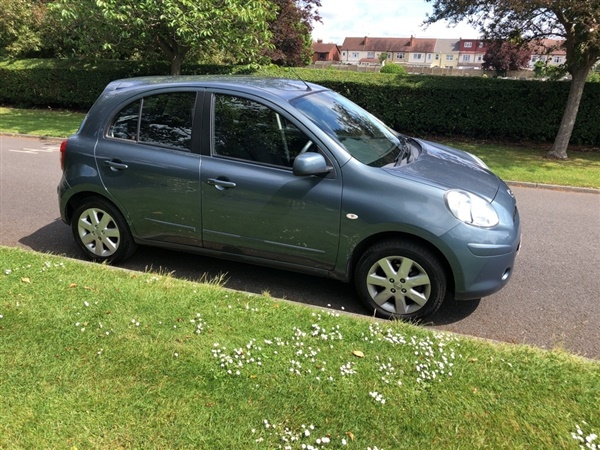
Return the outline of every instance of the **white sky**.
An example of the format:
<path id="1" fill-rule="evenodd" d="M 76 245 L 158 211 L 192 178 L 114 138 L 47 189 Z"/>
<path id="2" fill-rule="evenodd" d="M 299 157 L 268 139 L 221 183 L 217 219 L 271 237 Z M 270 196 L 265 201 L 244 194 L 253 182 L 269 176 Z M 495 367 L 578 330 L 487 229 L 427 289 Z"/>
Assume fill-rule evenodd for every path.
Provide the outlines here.
<path id="1" fill-rule="evenodd" d="M 466 24 L 460 24 L 455 27 L 449 26 L 448 22 L 438 22 L 424 29 L 421 24 L 433 10 L 432 5 L 424 0 L 321 0 L 322 5 L 318 10 L 323 23 L 314 22 L 312 35 L 314 40 L 321 39 L 326 43 L 334 43 L 341 45 L 346 37 L 408 37 L 413 36 L 421 38 L 453 38 L 474 39 L 479 37 L 479 33 L 472 27 Z"/>

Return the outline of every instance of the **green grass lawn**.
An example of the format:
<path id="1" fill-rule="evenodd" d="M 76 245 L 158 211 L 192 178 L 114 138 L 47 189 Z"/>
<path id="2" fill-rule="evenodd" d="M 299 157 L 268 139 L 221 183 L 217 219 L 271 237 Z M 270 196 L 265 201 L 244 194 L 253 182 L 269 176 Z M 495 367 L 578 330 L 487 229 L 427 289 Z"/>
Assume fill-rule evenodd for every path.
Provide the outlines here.
<path id="1" fill-rule="evenodd" d="M 61 110 L 57 111 L 53 110 L 23 109 L 4 107 L 0 107 L 0 133 L 17 134 L 22 134 L 49 137 L 65 137 L 76 132 L 79 126 L 85 117 L 84 113 L 73 112 Z"/>
<path id="2" fill-rule="evenodd" d="M 568 161 L 560 161 L 544 158 L 552 144 L 542 145 L 535 143 L 512 144 L 502 143 L 498 144 L 489 142 L 483 143 L 457 139 L 444 143 L 477 155 L 489 166 L 492 171 L 505 180 L 567 186 L 586 187 L 600 189 L 600 151 L 592 151 L 570 150 Z"/>
<path id="3" fill-rule="evenodd" d="M 0 448 L 71 448 L 318 449 L 487 448 L 538 449 L 576 448 L 586 439 L 597 446 L 600 429 L 600 362 L 585 360 L 558 350 L 544 351 L 523 346 L 493 343 L 431 331 L 402 323 L 384 322 L 291 304 L 268 297 L 225 290 L 216 283 L 199 283 L 171 278 L 165 274 L 131 272 L 0 246 Z"/>
<path id="4" fill-rule="evenodd" d="M 534 143 L 517 144 L 481 142 L 457 139 L 451 140 L 441 138 L 440 141 L 475 154 L 484 160 L 494 172 L 504 180 L 592 188 L 600 189 L 600 151 L 570 151 L 568 161 L 557 161 L 543 158 L 549 147 Z M 86 115 L 67 111 L 39 110 L 29 110 L 0 107 L 0 133 L 24 134 L 55 137 L 65 137 L 75 132 Z"/>

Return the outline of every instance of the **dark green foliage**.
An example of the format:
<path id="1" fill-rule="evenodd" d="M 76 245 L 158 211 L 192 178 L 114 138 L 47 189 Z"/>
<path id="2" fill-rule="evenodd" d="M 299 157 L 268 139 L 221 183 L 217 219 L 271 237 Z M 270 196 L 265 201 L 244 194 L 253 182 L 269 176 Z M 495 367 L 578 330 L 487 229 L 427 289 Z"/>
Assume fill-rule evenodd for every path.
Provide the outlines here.
<path id="1" fill-rule="evenodd" d="M 168 63 L 143 64 L 138 62 L 116 61 L 104 61 L 93 63 L 85 63 L 74 60 L 24 60 L 11 62 L 0 63 L 0 104 L 22 107 L 47 107 L 71 109 L 84 111 L 88 109 L 110 81 L 117 79 L 151 75 L 167 75 L 171 72 Z M 198 65 L 185 68 L 187 74 L 229 74 L 235 71 L 242 73 L 245 68 L 235 68 L 231 66 L 211 65 Z"/>
<path id="2" fill-rule="evenodd" d="M 496 79 L 479 77 L 441 77 L 417 75 L 401 76 L 391 74 L 355 73 L 330 70 L 282 69 L 271 68 L 258 71 L 259 75 L 301 78 L 323 85 L 341 93 L 367 109 L 398 131 L 414 135 L 458 135 L 484 139 L 532 140 L 552 142 L 556 136 L 567 99 L 570 83 Z M 33 107 L 51 107 L 87 110 L 109 81 L 119 78 L 147 75 L 164 75 L 170 73 L 167 64 L 150 66 L 133 63 L 111 61 L 90 65 L 65 61 L 47 61 L 40 62 L 0 63 L 0 104 Z M 571 142 L 575 144 L 600 145 L 600 115 L 596 112 L 600 101 L 600 83 L 587 83 Z M 253 69 L 246 67 L 218 66 L 184 66 L 183 72 L 187 74 L 207 74 L 250 73 Z"/>
<path id="3" fill-rule="evenodd" d="M 14 105 L 21 107 L 48 107 L 81 110 L 87 110 L 109 82 L 115 79 L 151 74 L 169 74 L 169 69 L 168 65 L 145 66 L 138 63 L 129 63 L 121 61 L 104 61 L 97 63 L 84 63 L 66 60 L 28 60 L 26 61 L 17 61 L 0 65 L 0 104 Z"/>

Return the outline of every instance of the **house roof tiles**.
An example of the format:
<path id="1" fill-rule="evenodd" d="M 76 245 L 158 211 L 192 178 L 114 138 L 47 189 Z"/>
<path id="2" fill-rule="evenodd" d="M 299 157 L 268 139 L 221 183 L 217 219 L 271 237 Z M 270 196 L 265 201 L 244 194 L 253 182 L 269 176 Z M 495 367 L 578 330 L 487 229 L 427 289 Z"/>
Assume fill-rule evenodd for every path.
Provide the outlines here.
<path id="1" fill-rule="evenodd" d="M 564 47 L 565 40 L 541 39 L 543 40 L 535 41 L 533 43 L 533 54 L 538 55 L 553 55 L 557 56 L 562 55 L 562 56 L 566 55 L 566 51 Z"/>
<path id="2" fill-rule="evenodd" d="M 381 51 L 396 52 L 411 52 L 433 53 L 437 39 L 421 38 L 416 38 L 411 36 L 410 38 L 390 38 L 368 37 L 346 37 L 341 47 L 342 50 L 351 51 Z"/>
<path id="3" fill-rule="evenodd" d="M 333 50 L 337 47 L 337 45 L 333 43 L 326 43 L 320 42 L 316 41 L 318 42 L 313 42 L 313 51 L 319 53 L 328 53 Z"/>

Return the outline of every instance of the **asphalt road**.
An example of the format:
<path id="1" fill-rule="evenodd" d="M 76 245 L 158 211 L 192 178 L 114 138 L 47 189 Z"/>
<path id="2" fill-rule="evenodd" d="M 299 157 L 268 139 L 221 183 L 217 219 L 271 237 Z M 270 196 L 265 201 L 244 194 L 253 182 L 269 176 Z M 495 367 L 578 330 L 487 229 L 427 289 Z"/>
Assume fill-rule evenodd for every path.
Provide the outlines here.
<path id="1" fill-rule="evenodd" d="M 518 201 L 522 219 L 523 245 L 510 283 L 501 292 L 478 301 L 464 302 L 448 301 L 426 326 L 473 336 L 513 343 L 521 343 L 546 348 L 561 348 L 586 357 L 600 359 L 600 194 L 521 187 L 513 187 Z M 21 247 L 81 259 L 80 254 L 70 234 L 70 229 L 59 220 L 56 186 L 60 177 L 59 142 L 28 138 L 0 136 L 0 245 Z M 269 292 L 271 296 L 320 307 L 328 307 L 358 314 L 369 314 L 355 296 L 351 286 L 330 280 L 198 256 L 142 247 L 123 267 L 135 270 L 158 270 L 191 280 L 211 279 L 224 274 L 227 287 L 257 293 Z"/>

